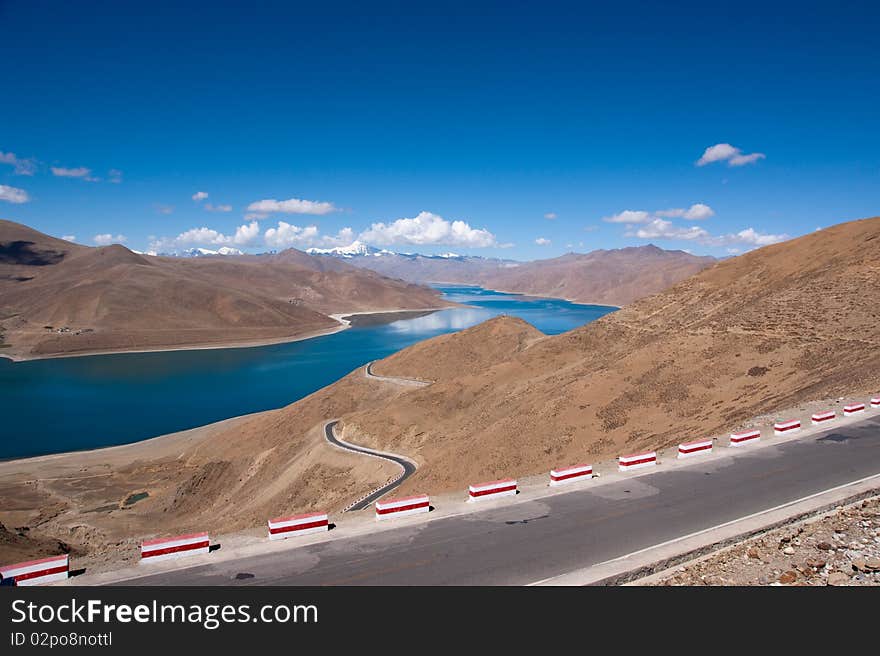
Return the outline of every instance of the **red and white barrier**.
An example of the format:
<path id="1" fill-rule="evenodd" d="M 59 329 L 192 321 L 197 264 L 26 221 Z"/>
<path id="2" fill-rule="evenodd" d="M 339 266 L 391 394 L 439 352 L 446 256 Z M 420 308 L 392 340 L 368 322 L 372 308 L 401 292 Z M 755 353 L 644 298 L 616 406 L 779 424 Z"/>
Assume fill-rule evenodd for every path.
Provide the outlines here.
<path id="1" fill-rule="evenodd" d="M 557 486 L 592 478 L 593 472 L 592 465 L 583 464 L 561 468 L 555 468 L 550 471 L 550 486 Z"/>
<path id="2" fill-rule="evenodd" d="M 469 486 L 469 495 L 468 502 L 516 495 L 517 491 L 517 483 L 516 479 L 502 479 L 497 481 L 477 484 Z"/>
<path id="3" fill-rule="evenodd" d="M 812 414 L 811 421 L 813 425 L 819 425 L 827 422 L 836 419 L 836 413 L 832 411 L 827 412 Z"/>
<path id="4" fill-rule="evenodd" d="M 844 406 L 843 413 L 844 411 L 844 416 L 850 416 L 861 413 L 865 411 L 866 407 L 864 403 L 856 403 Z"/>
<path id="5" fill-rule="evenodd" d="M 774 434 L 778 436 L 781 435 L 786 435 L 797 432 L 801 429 L 801 422 L 798 420 L 792 420 L 788 421 L 774 423 Z"/>
<path id="6" fill-rule="evenodd" d="M 69 554 L 34 560 L 0 567 L 0 577 L 5 581 L 11 581 L 17 586 L 24 586 L 39 585 L 69 578 Z"/>
<path id="7" fill-rule="evenodd" d="M 710 454 L 711 454 L 713 447 L 713 441 L 709 439 L 680 444 L 678 450 L 678 459 Z"/>
<path id="8" fill-rule="evenodd" d="M 269 540 L 276 540 L 283 539 L 293 536 L 297 536 L 320 532 L 324 532 L 329 530 L 329 521 L 327 513 L 311 513 L 305 514 L 283 517 L 268 520 L 268 524 Z"/>
<path id="9" fill-rule="evenodd" d="M 144 541 L 141 546 L 141 562 L 153 562 L 192 555 L 209 553 L 210 540 L 207 532 L 177 536 L 170 538 L 162 538 Z"/>
<path id="10" fill-rule="evenodd" d="M 429 512 L 430 508 L 430 501 L 428 495 L 420 495 L 410 497 L 377 501 L 375 505 L 376 520 L 381 520 L 416 514 Z"/>
<path id="11" fill-rule="evenodd" d="M 757 429 L 754 430 L 731 434 L 730 439 L 730 447 L 736 447 L 746 445 L 759 441 L 761 437 L 761 431 Z"/>
<path id="12" fill-rule="evenodd" d="M 870 404 L 872 408 L 880 408 L 880 397 L 875 397 L 870 399 Z"/>
<path id="13" fill-rule="evenodd" d="M 626 472 L 634 470 L 653 466 L 657 464 L 656 452 L 647 452 L 643 453 L 618 457 L 619 471 Z"/>

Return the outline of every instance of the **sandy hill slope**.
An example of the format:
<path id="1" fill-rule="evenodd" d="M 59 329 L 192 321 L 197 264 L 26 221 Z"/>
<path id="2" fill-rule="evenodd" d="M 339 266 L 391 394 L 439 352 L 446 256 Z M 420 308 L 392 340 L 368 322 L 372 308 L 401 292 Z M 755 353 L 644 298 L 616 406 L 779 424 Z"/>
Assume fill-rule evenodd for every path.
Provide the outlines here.
<path id="1" fill-rule="evenodd" d="M 416 282 L 441 282 L 471 284 L 518 293 L 564 298 L 578 302 L 617 305 L 622 306 L 642 297 L 655 293 L 714 264 L 716 258 L 695 256 L 682 251 L 671 251 L 648 245 L 609 250 L 597 250 L 586 254 L 570 253 L 557 258 L 527 262 L 475 257 L 432 257 L 389 254 L 349 257 L 345 261 L 357 266 L 377 271 L 385 275 Z"/>
<path id="2" fill-rule="evenodd" d="M 598 250 L 585 254 L 570 253 L 558 258 L 525 263 L 513 268 L 505 268 L 485 277 L 482 282 L 488 287 L 528 294 L 555 296 L 576 301 L 623 306 L 637 299 L 657 292 L 714 264 L 716 260 L 711 257 L 698 257 L 685 252 L 664 250 L 652 245 L 609 250 Z"/>
<path id="3" fill-rule="evenodd" d="M 362 369 L 290 406 L 184 435 L 87 454 L 73 454 L 0 465 L 0 519 L 6 527 L 29 527 L 28 542 L 15 547 L 33 553 L 56 538 L 86 550 L 111 549 L 117 540 L 209 526 L 218 531 L 262 526 L 267 516 L 312 510 L 338 510 L 394 473 L 376 460 L 346 454 L 325 445 L 320 428 L 326 419 L 341 418 L 345 439 L 410 456 L 421 466 L 398 493 L 463 490 L 474 481 L 547 472 L 553 466 L 600 460 L 646 448 L 658 448 L 729 431 L 750 418 L 815 399 L 880 392 L 880 304 L 870 301 L 880 282 L 880 217 L 844 224 L 719 263 L 663 291 L 561 336 L 545 336 L 518 318 L 498 317 L 467 330 L 419 343 L 373 365 L 373 373 L 434 381 L 419 389 L 364 378 Z M 145 490 L 151 497 L 123 510 L 126 495 Z"/>
<path id="4" fill-rule="evenodd" d="M 48 355 L 96 351 L 269 341 L 295 337 L 335 328 L 340 324 L 325 315 L 336 312 L 436 307 L 444 304 L 433 290 L 382 276 L 338 262 L 330 263 L 294 250 L 270 256 L 230 257 L 183 259 L 139 255 L 118 244 L 94 249 L 59 240 L 12 222 L 0 221 L 0 326 L 7 353 L 20 356 Z"/>

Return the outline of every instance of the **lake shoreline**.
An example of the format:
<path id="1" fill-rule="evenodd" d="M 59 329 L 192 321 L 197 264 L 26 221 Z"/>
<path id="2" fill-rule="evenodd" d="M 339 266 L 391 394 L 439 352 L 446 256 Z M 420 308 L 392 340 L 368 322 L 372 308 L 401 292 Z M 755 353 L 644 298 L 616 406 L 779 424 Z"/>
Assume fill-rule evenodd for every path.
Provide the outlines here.
<path id="1" fill-rule="evenodd" d="M 498 293 L 529 297 L 532 298 L 541 298 L 555 300 L 561 300 L 578 305 L 613 308 L 617 310 L 622 309 L 623 306 L 616 305 L 608 303 L 590 302 L 559 296 L 544 294 L 539 294 L 510 290 L 505 290 L 486 287 L 482 285 L 473 283 L 460 283 L 445 281 L 428 281 L 432 285 L 443 285 L 464 287 L 482 289 Z"/>
<path id="2" fill-rule="evenodd" d="M 317 331 L 311 331 L 301 335 L 259 340 L 248 340 L 237 342 L 221 342 L 214 344 L 202 344 L 147 348 L 117 349 L 101 350 L 28 356 L 12 355 L 0 352 L 0 358 L 16 362 L 22 362 L 108 355 L 154 353 L 249 348 L 297 342 L 335 334 L 352 327 L 351 322 L 347 322 L 345 318 L 351 316 L 389 314 L 393 313 L 400 314 L 434 312 L 456 306 L 450 305 L 436 308 L 379 310 L 336 313 L 326 315 L 340 323 L 335 327 Z"/>

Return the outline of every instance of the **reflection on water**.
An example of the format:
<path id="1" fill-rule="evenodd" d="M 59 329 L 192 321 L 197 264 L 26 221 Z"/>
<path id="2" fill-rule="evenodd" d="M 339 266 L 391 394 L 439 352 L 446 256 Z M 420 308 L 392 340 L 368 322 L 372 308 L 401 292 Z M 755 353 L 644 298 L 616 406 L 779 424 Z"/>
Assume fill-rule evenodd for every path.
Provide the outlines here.
<path id="1" fill-rule="evenodd" d="M 450 308 L 445 310 L 438 311 L 432 314 L 409 320 L 396 321 L 388 325 L 389 329 L 396 333 L 420 334 L 452 332 L 468 328 L 488 319 L 496 314 L 485 309 L 469 308 Z"/>
<path id="2" fill-rule="evenodd" d="M 549 335 L 566 331 L 603 316 L 614 308 L 573 304 L 563 301 L 499 293 L 472 287 L 439 286 L 447 299 L 470 305 L 380 325 L 367 325 L 304 341 L 241 349 L 213 349 L 79 357 L 14 363 L 0 358 L 0 458 L 17 457 L 127 443 L 240 415 L 280 407 L 301 398 L 338 379 L 371 360 L 380 359 L 424 339 L 467 328 L 501 313 L 520 317 Z"/>

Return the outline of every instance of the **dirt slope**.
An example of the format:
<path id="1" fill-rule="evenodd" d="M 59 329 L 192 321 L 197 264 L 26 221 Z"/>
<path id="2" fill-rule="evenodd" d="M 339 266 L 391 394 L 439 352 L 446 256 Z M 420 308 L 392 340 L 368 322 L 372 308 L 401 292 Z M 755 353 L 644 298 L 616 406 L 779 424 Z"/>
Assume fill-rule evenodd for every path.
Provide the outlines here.
<path id="1" fill-rule="evenodd" d="M 528 294 L 553 296 L 583 302 L 623 306 L 641 298 L 662 290 L 714 264 L 716 260 L 711 257 L 699 257 L 680 251 L 664 250 L 652 245 L 609 250 L 599 250 L 584 254 L 571 253 L 557 258 L 526 263 L 514 268 L 501 269 L 484 279 L 484 283 L 491 288 Z"/>

